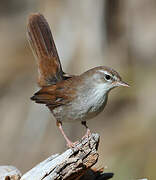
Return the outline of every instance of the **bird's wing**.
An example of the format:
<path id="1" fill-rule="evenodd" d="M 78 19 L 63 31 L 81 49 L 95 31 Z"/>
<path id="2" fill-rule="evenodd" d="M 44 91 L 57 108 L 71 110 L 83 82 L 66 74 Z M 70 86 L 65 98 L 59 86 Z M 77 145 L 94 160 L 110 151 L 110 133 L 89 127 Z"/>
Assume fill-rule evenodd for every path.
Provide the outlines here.
<path id="1" fill-rule="evenodd" d="M 36 93 L 35 93 L 33 97 L 31 97 L 31 100 L 35 101 L 37 103 L 45 104 L 47 106 L 52 110 L 57 107 L 61 105 L 64 105 L 70 103 L 75 97 L 76 99 L 76 92 L 75 94 L 77 87 L 78 81 L 81 81 L 81 79 L 79 79 L 79 76 L 75 76 L 75 77 L 62 81 L 61 82 L 56 84 L 57 85 L 46 86 L 44 87 Z"/>
<path id="2" fill-rule="evenodd" d="M 57 51 L 52 35 L 50 28 L 46 20 L 42 14 L 37 13 L 29 16 L 27 28 L 27 31 L 28 39 L 32 48 L 32 50 L 37 60 L 38 68 L 38 74 L 39 72 L 38 79 L 38 83 L 40 87 L 41 87 L 53 84 L 67 78 L 68 76 L 63 72 Z"/>

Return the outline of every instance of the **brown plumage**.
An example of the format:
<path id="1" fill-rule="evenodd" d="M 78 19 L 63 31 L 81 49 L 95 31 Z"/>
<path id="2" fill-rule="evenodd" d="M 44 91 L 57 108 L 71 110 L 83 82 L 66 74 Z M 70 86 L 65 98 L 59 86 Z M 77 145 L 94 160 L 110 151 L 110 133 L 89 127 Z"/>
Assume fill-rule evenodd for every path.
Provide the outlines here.
<path id="1" fill-rule="evenodd" d="M 83 125 L 87 128 L 87 136 L 90 132 L 86 124 L 86 120 L 93 118 L 103 110 L 107 102 L 108 96 L 109 91 L 114 88 L 120 86 L 129 86 L 121 80 L 121 78 L 117 72 L 111 68 L 104 66 L 96 67 L 87 71 L 79 76 L 69 75 L 63 72 L 58 54 L 55 45 L 50 29 L 50 28 L 43 15 L 35 13 L 31 15 L 28 20 L 27 32 L 28 38 L 35 56 L 37 60 L 38 68 L 38 85 L 42 88 L 37 92 L 35 93 L 31 99 L 37 103 L 44 104 L 48 107 L 56 119 L 57 120 L 57 124 L 67 142 L 68 146 L 73 146 L 73 144 L 67 137 L 64 132 L 62 128 L 62 122 L 67 121 L 81 121 Z"/>
<path id="2" fill-rule="evenodd" d="M 33 97 L 31 97 L 31 100 L 33 100 L 37 103 L 46 104 L 44 105 L 48 106 L 51 111 L 57 107 L 63 105 L 67 104 L 68 103 L 74 98 L 75 98 L 75 90 L 77 86 L 76 85 L 79 80 L 80 82 L 79 76 L 75 76 L 72 78 L 70 78 L 66 80 L 61 81 L 56 84 L 49 86 L 45 86 L 40 90 L 36 93 L 35 93 Z"/>
<path id="3" fill-rule="evenodd" d="M 28 20 L 27 30 L 28 38 L 29 41 L 35 56 L 37 60 L 38 68 L 39 72 L 38 81 L 39 86 L 45 86 L 50 85 L 65 79 L 69 77 L 68 75 L 63 72 L 55 44 L 51 33 L 50 28 L 47 22 L 43 16 L 43 15 L 37 13 L 30 15 L 30 16 Z"/>

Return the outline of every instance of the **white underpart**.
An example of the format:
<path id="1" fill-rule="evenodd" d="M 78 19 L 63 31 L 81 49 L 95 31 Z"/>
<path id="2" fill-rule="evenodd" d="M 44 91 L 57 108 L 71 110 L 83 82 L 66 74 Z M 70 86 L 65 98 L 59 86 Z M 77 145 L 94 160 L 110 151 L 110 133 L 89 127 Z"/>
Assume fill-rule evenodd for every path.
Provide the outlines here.
<path id="1" fill-rule="evenodd" d="M 106 104 L 107 100 L 108 93 L 110 86 L 109 84 L 105 83 L 95 83 L 97 84 L 93 86 L 95 87 L 92 87 L 86 90 L 86 93 L 85 90 L 83 90 L 81 91 L 79 96 L 68 106 L 64 107 L 65 106 L 59 106 L 57 109 L 57 113 L 56 111 L 58 118 L 62 121 L 68 121 L 70 122 L 88 120 L 94 117 L 101 112 L 104 108 Z M 63 108 L 68 108 L 68 113 L 64 112 Z M 55 108 L 53 111 L 54 111 L 55 114 Z"/>
<path id="2" fill-rule="evenodd" d="M 87 115 L 87 117 L 85 117 L 90 119 L 90 118 L 95 116 L 97 114 L 102 111 L 105 105 L 107 100 L 107 96 L 108 88 L 106 84 L 96 84 L 98 85 L 93 88 L 91 88 L 87 95 L 85 95 L 84 99 L 83 97 L 83 101 L 81 101 L 81 105 L 78 107 L 81 107 L 80 111 L 83 118 L 84 113 L 85 114 Z M 87 111 L 88 113 L 85 112 Z"/>
<path id="3" fill-rule="evenodd" d="M 92 89 L 90 93 L 91 93 L 89 99 L 88 97 L 88 102 L 89 106 L 94 106 L 92 107 L 96 109 L 100 108 L 100 107 L 104 102 L 106 97 L 107 91 L 108 93 L 108 89 L 109 87 L 105 84 L 99 84 L 93 89 Z"/>

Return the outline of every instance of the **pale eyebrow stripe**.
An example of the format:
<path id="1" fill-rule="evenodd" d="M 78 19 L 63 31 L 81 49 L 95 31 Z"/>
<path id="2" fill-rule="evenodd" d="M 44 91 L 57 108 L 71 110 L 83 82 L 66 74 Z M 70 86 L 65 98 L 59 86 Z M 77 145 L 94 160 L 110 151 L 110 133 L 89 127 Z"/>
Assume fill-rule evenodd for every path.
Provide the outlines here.
<path id="1" fill-rule="evenodd" d="M 102 70 L 98 70 L 99 72 L 112 76 L 112 74 L 111 74 L 106 71 Z"/>

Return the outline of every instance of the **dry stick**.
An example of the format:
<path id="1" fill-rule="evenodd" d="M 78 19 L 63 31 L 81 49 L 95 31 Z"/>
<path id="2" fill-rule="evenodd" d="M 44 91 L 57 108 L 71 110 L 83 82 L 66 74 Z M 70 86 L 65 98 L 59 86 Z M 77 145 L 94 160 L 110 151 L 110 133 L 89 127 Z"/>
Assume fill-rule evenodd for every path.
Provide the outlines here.
<path id="1" fill-rule="evenodd" d="M 21 173 L 20 172 L 16 167 L 12 166 L 0 166 L 0 180 L 20 180 L 21 176 Z"/>
<path id="2" fill-rule="evenodd" d="M 85 172 L 97 162 L 99 156 L 97 152 L 99 141 L 99 135 L 97 134 L 92 134 L 88 137 L 86 137 L 79 142 L 73 149 L 69 149 L 64 152 L 65 153 L 59 154 L 61 155 L 57 154 L 51 156 L 47 159 L 37 165 L 21 177 L 20 171 L 15 168 L 16 167 L 8 166 L 0 166 L 0 180 L 52 180 L 61 179 L 72 180 L 76 179 L 78 180 Z"/>
<path id="3" fill-rule="evenodd" d="M 113 177 L 113 173 L 103 173 L 103 169 L 98 170 L 89 168 L 92 167 L 97 161 L 99 156 L 97 152 L 98 147 L 99 143 L 99 135 L 97 134 L 91 134 L 90 136 L 83 139 L 77 144 L 75 148 L 66 150 L 64 153 L 60 154 L 61 155 L 57 154 L 51 156 L 47 159 L 40 163 L 22 176 L 22 178 L 19 170 L 12 166 L 0 166 L 0 180 L 107 180 Z M 140 180 L 147 180 L 146 178 L 144 179 L 137 179 Z"/>
<path id="4" fill-rule="evenodd" d="M 82 139 L 80 143 L 76 145 L 73 149 L 69 149 L 60 155 L 57 154 L 50 157 L 36 166 L 32 169 L 22 176 L 21 180 L 49 180 L 54 179 L 52 180 L 59 179 L 74 179 L 82 175 L 85 171 L 96 163 L 98 159 L 99 154 L 98 156 L 97 150 L 99 142 L 99 135 L 97 134 L 91 134 L 91 136 L 87 137 L 84 139 Z"/>

